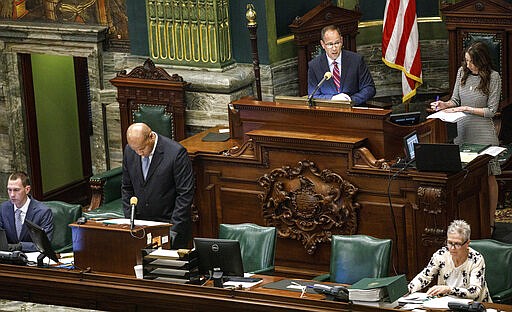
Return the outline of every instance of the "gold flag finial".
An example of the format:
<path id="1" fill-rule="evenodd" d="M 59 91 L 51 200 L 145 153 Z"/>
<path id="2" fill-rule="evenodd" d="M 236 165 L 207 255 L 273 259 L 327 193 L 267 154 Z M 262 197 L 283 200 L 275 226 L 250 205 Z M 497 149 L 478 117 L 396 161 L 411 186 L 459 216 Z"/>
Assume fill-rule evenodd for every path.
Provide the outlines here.
<path id="1" fill-rule="evenodd" d="M 257 15 L 255 10 L 253 4 L 249 3 L 250 4 L 247 4 L 246 18 L 248 21 L 248 25 L 250 26 L 257 25 L 256 18 Z"/>

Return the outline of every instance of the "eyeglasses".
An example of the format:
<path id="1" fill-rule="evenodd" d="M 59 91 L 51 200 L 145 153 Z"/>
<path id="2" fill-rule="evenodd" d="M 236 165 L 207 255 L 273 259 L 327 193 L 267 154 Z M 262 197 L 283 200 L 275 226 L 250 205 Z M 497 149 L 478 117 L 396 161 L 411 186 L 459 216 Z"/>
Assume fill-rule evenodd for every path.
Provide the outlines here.
<path id="1" fill-rule="evenodd" d="M 462 243 L 446 241 L 445 243 L 448 248 L 460 249 L 458 248 L 460 248 L 467 243 L 468 240 L 467 240 Z"/>
<path id="2" fill-rule="evenodd" d="M 334 48 L 332 47 L 337 47 L 342 43 L 338 41 L 337 42 L 331 43 L 325 43 L 326 46 L 330 49 Z"/>

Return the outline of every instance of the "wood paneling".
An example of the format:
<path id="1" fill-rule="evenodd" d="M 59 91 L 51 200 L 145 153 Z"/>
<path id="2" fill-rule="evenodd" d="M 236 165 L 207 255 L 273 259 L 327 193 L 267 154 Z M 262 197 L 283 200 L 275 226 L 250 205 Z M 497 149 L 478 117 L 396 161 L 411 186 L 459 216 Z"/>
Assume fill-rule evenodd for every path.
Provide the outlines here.
<path id="1" fill-rule="evenodd" d="M 399 127 L 386 121 L 391 111 L 335 108 L 321 108 L 310 109 L 306 107 L 242 99 L 231 104 L 230 119 L 232 137 L 229 141 L 214 143 L 200 141 L 208 133 L 204 132 L 180 142 L 189 150 L 198 177 L 195 204 L 199 221 L 194 223 L 194 236 L 216 237 L 219 224 L 248 222 L 276 226 L 278 230 L 276 265 L 278 272 L 310 277 L 329 270 L 330 242 L 324 238 L 334 234 L 365 234 L 394 240 L 393 260 L 398 272 L 407 274 L 410 279 L 425 265 L 433 252 L 443 244 L 446 236 L 445 230 L 450 221 L 456 218 L 466 218 L 473 228 L 473 239 L 489 237 L 487 169 L 488 156 L 479 157 L 468 166 L 466 171 L 451 174 L 443 173 L 424 173 L 409 169 L 390 179 L 396 170 L 389 170 L 390 161 L 402 153 L 402 136 L 416 128 L 423 142 L 445 142 L 446 130 L 438 120 L 430 120 L 417 126 Z M 356 211 L 356 224 L 351 224 L 350 211 Z M 331 220 L 340 220 L 329 229 L 325 227 Z M 339 191 L 342 196 L 336 200 Z"/>

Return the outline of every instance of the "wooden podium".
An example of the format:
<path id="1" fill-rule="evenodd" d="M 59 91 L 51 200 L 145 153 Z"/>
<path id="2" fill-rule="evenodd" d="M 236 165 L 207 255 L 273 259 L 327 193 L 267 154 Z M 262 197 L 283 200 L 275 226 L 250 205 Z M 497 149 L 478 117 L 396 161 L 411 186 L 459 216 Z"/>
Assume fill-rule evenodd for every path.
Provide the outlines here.
<path id="1" fill-rule="evenodd" d="M 85 224 L 80 225 L 76 223 L 71 224 L 73 241 L 74 262 L 76 267 L 83 270 L 90 268 L 92 272 L 100 272 L 113 273 L 134 276 L 134 266 L 137 264 L 142 264 L 142 257 L 141 250 L 153 244 L 162 245 L 165 250 L 170 248 L 169 236 L 171 224 L 160 225 L 156 226 L 136 226 L 134 230 L 130 234 L 130 226 L 125 224 L 121 225 L 115 224 L 107 224 L 100 222 L 89 221 Z"/>
<path id="2" fill-rule="evenodd" d="M 194 207 L 192 211 L 193 228 L 195 237 L 217 237 L 219 224 L 248 222 L 277 227 L 278 235 L 275 262 L 277 275 L 312 277 L 329 271 L 330 251 L 330 235 L 360 234 L 393 239 L 393 263 L 398 272 L 412 278 L 426 265 L 433 252 L 444 244 L 447 227 L 453 219 L 465 219 L 471 226 L 473 239 L 488 238 L 490 233 L 488 205 L 487 165 L 490 157 L 480 156 L 469 164 L 465 170 L 456 173 L 420 172 L 411 169 L 400 172 L 389 165 L 399 156 L 403 156 L 403 137 L 415 130 L 421 143 L 435 142 L 442 143 L 446 141 L 446 128 L 442 121 L 431 119 L 414 126 L 400 126 L 389 122 L 390 110 L 374 109 L 296 105 L 279 102 L 264 102 L 245 98 L 229 104 L 231 140 L 221 142 L 203 142 L 204 132 L 181 141 L 191 156 L 197 177 Z"/>

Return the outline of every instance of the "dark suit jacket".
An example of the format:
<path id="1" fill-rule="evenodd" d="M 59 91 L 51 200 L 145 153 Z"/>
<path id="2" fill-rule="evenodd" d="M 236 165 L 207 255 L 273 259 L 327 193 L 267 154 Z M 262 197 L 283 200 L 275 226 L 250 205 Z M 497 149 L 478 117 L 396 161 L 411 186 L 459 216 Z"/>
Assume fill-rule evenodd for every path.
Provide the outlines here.
<path id="1" fill-rule="evenodd" d="M 150 165 L 146 181 L 143 177 L 141 165 L 141 157 L 134 152 L 127 144 L 125 148 L 123 159 L 122 196 L 124 213 L 125 217 L 130 218 L 130 199 L 133 195 L 138 198 L 135 217 L 138 219 L 173 223 L 171 230 L 177 233 L 174 239 L 172 249 L 186 248 L 191 235 L 191 206 L 194 195 L 194 176 L 190 159 L 185 148 L 178 143 L 162 135 L 158 135 L 158 141 Z"/>
<path id="2" fill-rule="evenodd" d="M 374 81 L 362 56 L 351 51 L 343 50 L 341 58 L 340 71 L 341 92 L 350 96 L 355 105 L 361 105 L 373 97 L 376 93 Z M 323 53 L 310 61 L 308 65 L 308 94 L 311 94 L 326 72 L 330 71 L 325 53 Z M 332 78 L 323 84 L 314 96 L 314 98 L 320 98 L 331 99 L 333 95 L 338 94 Z"/>
<path id="3" fill-rule="evenodd" d="M 36 251 L 38 250 L 33 243 L 26 225 L 23 225 L 19 241 L 16 232 L 14 213 L 14 206 L 11 201 L 6 201 L 1 204 L 0 209 L 0 227 L 4 229 L 6 233 L 8 244 L 15 244 L 21 242 L 22 246 L 22 251 L 27 252 Z M 51 241 L 54 227 L 52 211 L 44 204 L 32 198 L 31 199 L 25 218 L 25 220 L 29 220 L 38 225 L 46 232 L 49 240 Z"/>

